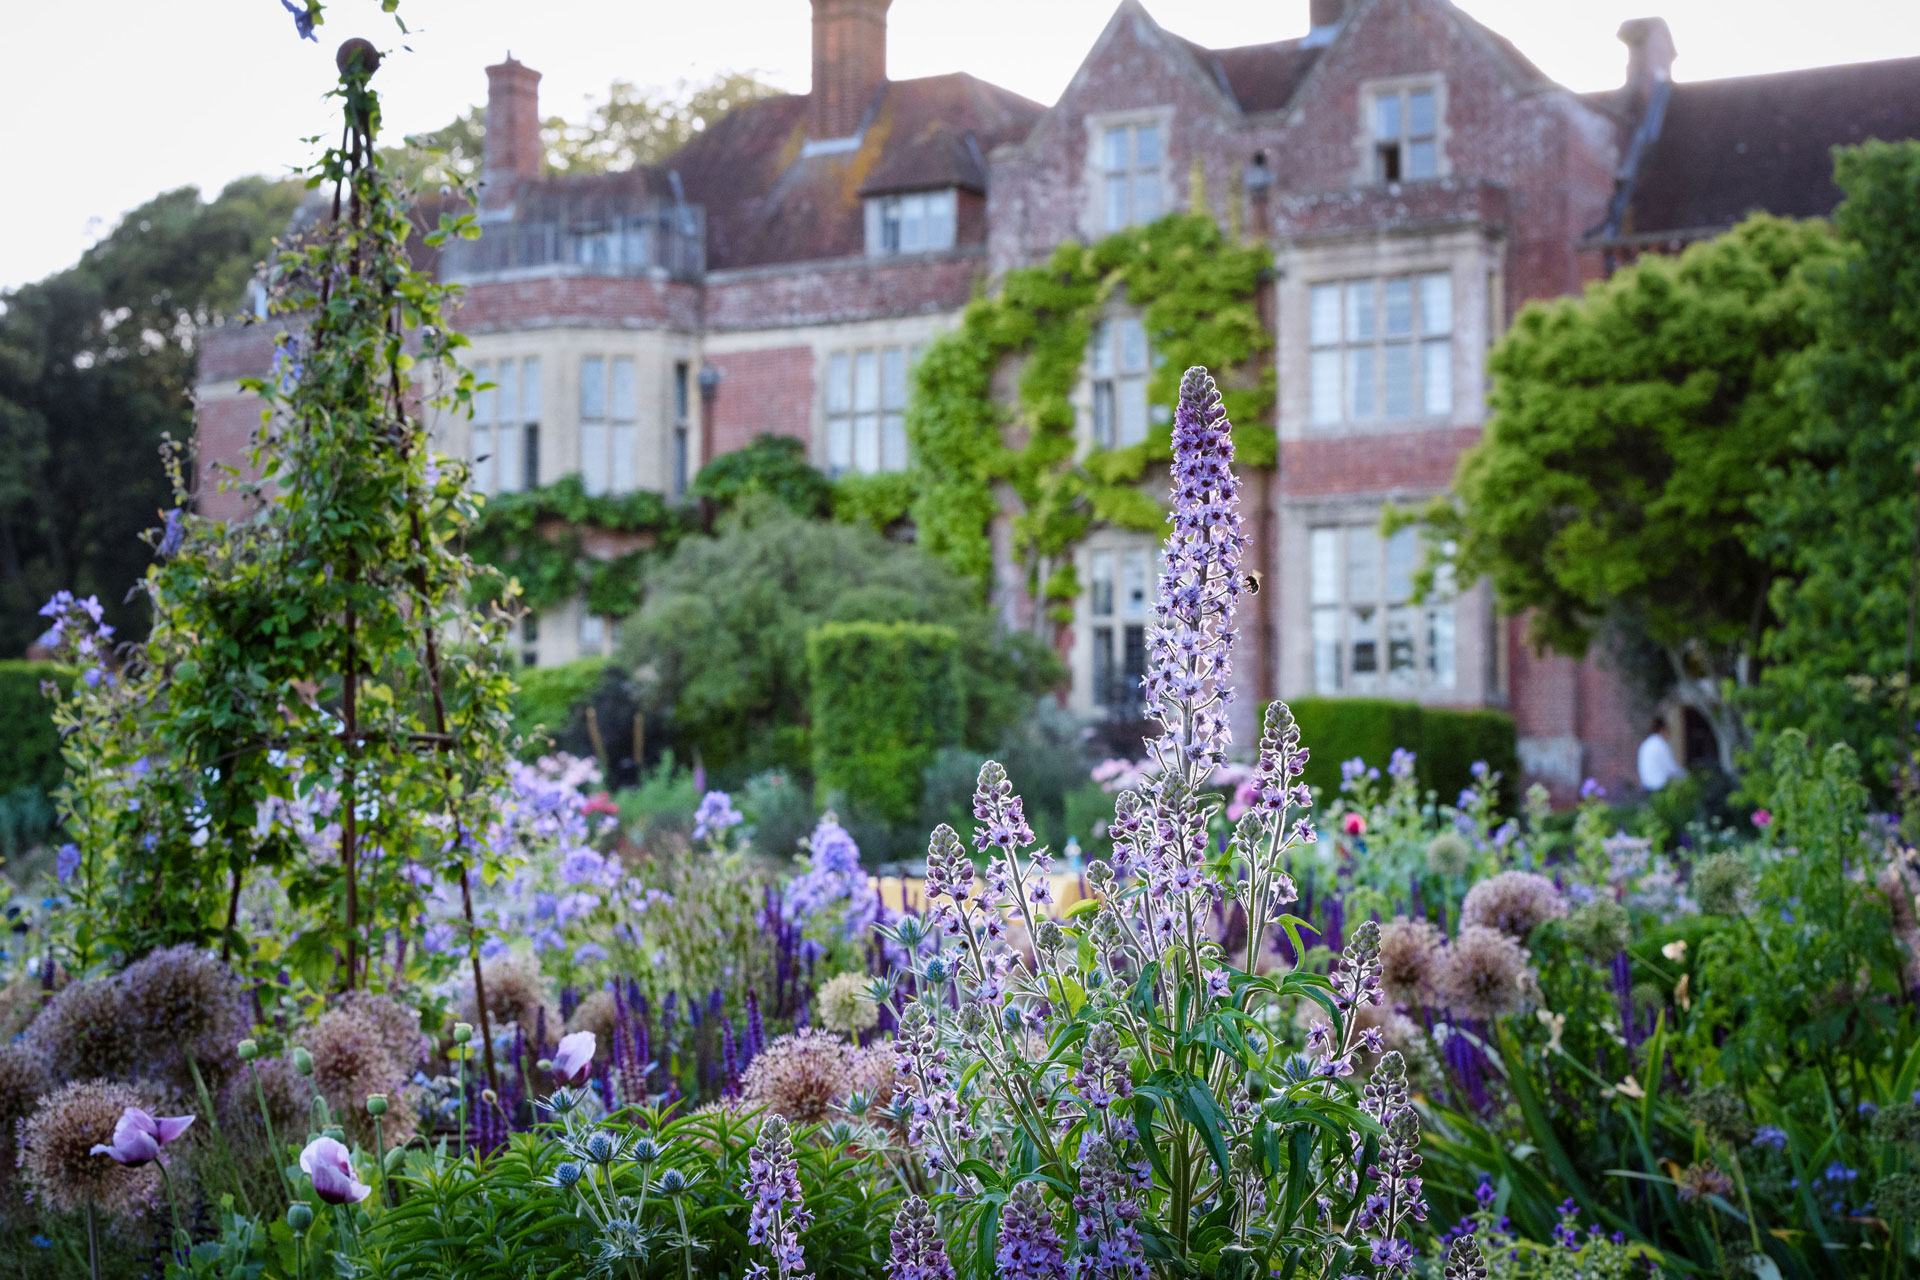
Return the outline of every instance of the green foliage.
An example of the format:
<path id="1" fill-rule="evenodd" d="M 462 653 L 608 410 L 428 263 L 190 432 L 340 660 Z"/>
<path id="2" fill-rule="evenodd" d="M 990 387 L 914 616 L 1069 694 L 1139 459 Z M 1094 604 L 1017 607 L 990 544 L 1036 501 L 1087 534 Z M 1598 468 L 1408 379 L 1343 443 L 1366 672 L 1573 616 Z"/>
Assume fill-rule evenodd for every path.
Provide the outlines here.
<path id="1" fill-rule="evenodd" d="M 1792 454 L 1798 414 L 1777 385 L 1786 363 L 1810 337 L 1808 268 L 1833 261 L 1833 240 L 1825 226 L 1757 215 L 1721 237 L 1694 245 L 1677 258 L 1647 256 L 1576 298 L 1529 303 L 1491 355 L 1490 415 L 1483 441 L 1463 455 L 1455 485 L 1459 506 L 1443 498 L 1429 517 L 1434 537 L 1456 539 L 1459 581 L 1489 576 L 1503 612 L 1527 615 L 1536 643 L 1583 656 L 1605 618 L 1623 612 L 1638 618 L 1657 643 L 1679 650 L 1695 642 L 1736 653 L 1753 653 L 1772 567 L 1752 550 L 1755 498 L 1770 489 L 1763 470 Z"/>
<path id="2" fill-rule="evenodd" d="M 487 499 L 466 540 L 473 559 L 500 571 L 500 579 L 484 583 L 483 594 L 498 598 L 509 580 L 517 583 L 523 604 L 538 613 L 583 595 L 590 612 L 617 617 L 631 612 L 639 603 L 645 561 L 652 550 L 671 547 L 682 529 L 678 515 L 657 492 L 639 491 L 622 495 L 589 496 L 577 472 L 537 489 L 496 495 Z M 589 531 L 604 535 L 627 535 L 634 548 L 611 555 L 589 544 Z"/>
<path id="3" fill-rule="evenodd" d="M 0 575 L 0 652 L 20 653 L 45 625 L 34 611 L 58 589 L 100 597 L 110 622 L 130 638 L 145 632 L 145 602 L 126 600 L 152 556 L 140 536 L 173 501 L 159 453 L 164 438 L 191 439 L 198 332 L 241 301 L 250 275 L 302 195 L 299 182 L 250 177 L 234 181 L 209 203 L 191 186 L 165 193 L 132 210 L 73 267 L 0 298 Z"/>
<path id="4" fill-rule="evenodd" d="M 45 688 L 49 684 L 63 692 L 72 688 L 73 671 L 56 663 L 22 660 L 0 660 L 0 726 L 4 726 L 4 740 L 0 742 L 0 792 L 26 786 L 47 794 L 57 787 L 64 777 L 64 763 L 52 714 L 53 708 Z"/>
<path id="5" fill-rule="evenodd" d="M 824 796 L 843 792 L 855 812 L 868 812 L 894 822 L 906 822 L 918 814 L 922 773 L 940 747 L 951 744 L 962 729 L 962 693 L 957 634 L 952 627 L 926 623 L 827 623 L 811 631 L 806 638 L 816 790 Z"/>
<path id="6" fill-rule="evenodd" d="M 912 471 L 870 474 L 848 473 L 832 483 L 832 518 L 845 523 L 863 523 L 883 532 L 908 517 L 917 496 L 916 476 Z"/>
<path id="7" fill-rule="evenodd" d="M 592 694 L 609 665 L 603 658 L 585 658 L 564 664 L 524 669 L 518 674 L 513 706 L 513 730 L 516 736 L 531 749 L 537 747 L 537 739 L 544 735 L 549 738 L 565 729 L 579 706 Z"/>
<path id="8" fill-rule="evenodd" d="M 1416 775 L 1422 790 L 1431 790 L 1447 801 L 1475 784 L 1471 766 L 1481 760 L 1509 781 L 1519 776 L 1515 727 L 1510 717 L 1495 711 L 1425 707 L 1420 704 L 1368 698 L 1302 698 L 1288 703 L 1305 739 L 1315 744 L 1302 779 L 1330 796 L 1339 790 L 1342 762 L 1358 757 L 1374 768 L 1384 768 L 1397 747 L 1416 752 Z"/>
<path id="9" fill-rule="evenodd" d="M 697 755 L 716 774 L 738 779 L 774 766 L 803 776 L 811 770 L 806 635 L 823 622 L 931 622 L 952 626 L 958 635 L 964 702 L 962 741 L 989 745 L 1025 711 L 1033 695 L 1060 682 L 1058 659 L 1028 636 L 1004 636 L 967 583 L 917 547 L 888 540 L 869 528 L 805 520 L 771 499 L 758 495 L 742 501 L 711 536 L 688 536 L 650 571 L 644 605 L 621 630 L 621 663 L 637 673 L 638 694 L 651 724 L 661 724 L 686 759 Z"/>
<path id="10" fill-rule="evenodd" d="M 1776 622 L 1763 647 L 1767 665 L 1747 705 L 1757 733 L 1763 740 L 1796 726 L 1817 740 L 1850 742 L 1861 754 L 1871 786 L 1883 796 L 1891 772 L 1911 767 L 1899 757 L 1903 726 L 1914 718 L 1917 703 L 1909 691 L 1909 612 L 1916 587 L 1916 465 L 1920 459 L 1920 229 L 1920 143 L 1872 143 L 1836 152 L 1836 180 L 1847 197 L 1834 215 L 1845 259 L 1822 266 L 1812 322 L 1814 340 L 1795 370 L 1796 454 L 1772 462 L 1759 504 L 1762 550 L 1778 557 L 1784 571 L 1769 597 Z"/>
<path id="11" fill-rule="evenodd" d="M 492 821 L 511 742 L 502 620 L 467 607 L 476 569 L 457 548 L 477 515 L 463 466 L 434 456 L 415 401 L 449 369 L 461 344 L 442 318 L 448 291 L 411 266 L 413 198 L 386 178 L 371 150 L 379 106 L 355 60 L 337 89 L 349 136 L 317 161 L 309 183 L 334 189 L 339 216 L 281 252 L 277 308 L 305 322 L 282 340 L 277 375 L 247 384 L 282 430 L 258 433 L 247 460 L 259 483 L 237 481 L 261 512 L 234 526 L 187 514 L 171 522 L 143 586 L 154 611 L 150 639 L 115 672 L 101 672 L 91 608 L 75 602 L 61 612 L 63 657 L 88 669 L 57 712 L 69 774 L 60 807 L 82 859 L 61 924 L 62 961 L 74 968 L 179 942 L 218 947 L 270 986 L 289 973 L 298 995 L 367 980 L 361 957 L 385 957 L 392 937 L 421 927 L 422 895 L 405 870 L 415 864 L 466 888 L 477 870 L 494 879 L 508 854 L 473 839 Z M 377 971 L 380 985 L 404 986 L 447 964 L 413 949 L 409 969 Z M 453 413 L 469 408 L 473 379 L 460 373 L 428 404 Z M 476 232 L 469 215 L 447 215 L 426 243 Z M 270 917 L 237 911 L 248 883 L 257 885 Z M 183 466 L 175 465 L 176 502 L 185 509 L 191 496 Z M 479 947 L 469 915 L 467 947 Z"/>
<path id="12" fill-rule="evenodd" d="M 1163 520 L 1159 505 L 1137 488 L 1149 465 L 1169 457 L 1171 412 L 1182 371 L 1200 363 L 1215 369 L 1235 432 L 1237 456 L 1243 466 L 1272 466 L 1276 450 L 1269 418 L 1274 396 L 1274 371 L 1258 358 L 1272 341 L 1255 306 L 1255 295 L 1272 261 L 1266 246 L 1229 243 L 1209 217 L 1178 214 L 1085 247 L 1068 241 L 1042 265 L 1009 271 L 998 294 L 971 302 L 958 327 L 929 344 L 914 367 L 906 422 L 915 464 L 911 510 L 921 544 L 983 587 L 993 566 L 987 527 L 1000 508 L 995 486 L 1008 485 L 1021 505 L 1014 523 L 1014 553 L 1024 561 L 1032 588 L 1063 609 L 1078 586 L 1057 564 L 1097 521 L 1152 530 Z M 1141 310 L 1156 362 L 1147 393 L 1163 420 L 1143 444 L 1077 456 L 1071 396 L 1095 321 L 1111 300 Z M 1005 412 L 994 400 L 996 377 L 1005 361 L 1020 360 L 1017 407 Z"/>
<path id="13" fill-rule="evenodd" d="M 746 493 L 764 493 L 778 499 L 799 515 L 814 518 L 826 517 L 833 499 L 833 488 L 824 475 L 807 462 L 805 444 L 796 438 L 763 433 L 744 449 L 724 453 L 702 467 L 689 489 L 694 496 L 711 499 L 721 510 L 730 509 Z"/>

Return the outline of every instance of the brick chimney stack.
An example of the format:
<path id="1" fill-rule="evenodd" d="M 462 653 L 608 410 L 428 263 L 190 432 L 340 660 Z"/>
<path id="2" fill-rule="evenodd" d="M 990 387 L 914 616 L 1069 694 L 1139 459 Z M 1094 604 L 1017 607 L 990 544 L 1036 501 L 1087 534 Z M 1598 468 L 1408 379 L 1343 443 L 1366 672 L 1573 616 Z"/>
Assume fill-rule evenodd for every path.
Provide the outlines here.
<path id="1" fill-rule="evenodd" d="M 1618 30 L 1618 37 L 1628 48 L 1628 64 L 1624 93 L 1636 113 L 1646 106 L 1655 85 L 1670 80 L 1676 49 L 1667 23 L 1659 16 L 1624 21 Z"/>
<path id="2" fill-rule="evenodd" d="M 522 181 L 539 177 L 542 169 L 542 150 L 539 137 L 538 88 L 540 73 L 513 59 L 510 52 L 504 62 L 486 68 L 489 84 L 482 171 L 482 205 L 497 208 L 511 201 L 516 186 Z"/>
<path id="3" fill-rule="evenodd" d="M 1310 0 L 1309 7 L 1310 30 L 1304 42 L 1307 47 L 1322 46 L 1332 41 L 1345 17 L 1346 0 Z"/>
<path id="4" fill-rule="evenodd" d="M 809 137 L 817 141 L 847 137 L 857 132 L 864 114 L 886 79 L 886 14 L 892 0 L 811 0 L 813 11 L 812 80 L 809 115 Z"/>

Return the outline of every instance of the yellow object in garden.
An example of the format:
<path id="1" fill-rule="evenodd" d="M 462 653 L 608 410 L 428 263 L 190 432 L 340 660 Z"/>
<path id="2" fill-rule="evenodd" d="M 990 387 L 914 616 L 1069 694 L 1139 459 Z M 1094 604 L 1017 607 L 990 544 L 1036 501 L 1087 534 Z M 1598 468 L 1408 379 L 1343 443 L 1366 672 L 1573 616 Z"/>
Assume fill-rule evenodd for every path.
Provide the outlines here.
<path id="1" fill-rule="evenodd" d="M 925 914 L 927 905 L 923 879 L 919 877 L 881 877 L 869 879 L 885 907 L 896 912 L 911 910 L 919 914 Z M 1049 914 L 1058 916 L 1088 895 L 1082 875 L 1057 873 L 1049 877 L 1053 900 Z"/>

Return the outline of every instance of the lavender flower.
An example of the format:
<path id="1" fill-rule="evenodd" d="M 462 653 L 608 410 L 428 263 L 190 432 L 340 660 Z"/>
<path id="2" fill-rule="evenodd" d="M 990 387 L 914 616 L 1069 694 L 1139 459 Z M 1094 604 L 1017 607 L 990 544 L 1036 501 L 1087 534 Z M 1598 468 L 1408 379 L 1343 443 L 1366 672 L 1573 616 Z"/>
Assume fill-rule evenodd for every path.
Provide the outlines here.
<path id="1" fill-rule="evenodd" d="M 995 1259 L 1001 1280 L 1068 1280 L 1068 1268 L 1052 1214 L 1038 1182 L 1021 1182 L 1014 1187 L 1002 1215 Z"/>
<path id="2" fill-rule="evenodd" d="M 889 1280 L 954 1280 L 955 1273 L 939 1233 L 938 1225 L 926 1201 L 918 1196 L 910 1196 L 905 1200 L 890 1232 L 891 1252 L 888 1273 Z"/>
<path id="3" fill-rule="evenodd" d="M 786 1119 L 772 1114 L 762 1122 L 758 1140 L 749 1154 L 749 1170 L 744 1190 L 752 1200 L 748 1236 L 750 1244 L 768 1246 L 779 1280 L 810 1280 L 798 1235 L 811 1223 L 812 1215 L 806 1210 Z M 764 1264 L 754 1263 L 747 1272 L 748 1277 L 766 1277 L 769 1273 Z"/>

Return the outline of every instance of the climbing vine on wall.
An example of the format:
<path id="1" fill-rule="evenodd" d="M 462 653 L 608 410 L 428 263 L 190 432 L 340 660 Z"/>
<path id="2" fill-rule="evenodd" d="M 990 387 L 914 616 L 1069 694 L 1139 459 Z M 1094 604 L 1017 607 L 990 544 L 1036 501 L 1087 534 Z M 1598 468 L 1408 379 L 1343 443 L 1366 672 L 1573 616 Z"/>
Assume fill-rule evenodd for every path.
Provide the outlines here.
<path id="1" fill-rule="evenodd" d="M 519 580 L 524 605 L 538 613 L 583 595 L 589 612 L 616 617 L 632 612 L 639 605 L 645 559 L 652 551 L 668 549 L 678 538 L 688 520 L 658 493 L 641 491 L 617 496 L 589 496 L 576 473 L 537 489 L 489 497 L 467 539 L 467 548 L 475 559 Z M 619 543 L 628 534 L 636 545 L 615 554 L 597 554 L 586 540 L 591 532 Z"/>
<path id="2" fill-rule="evenodd" d="M 1150 464 L 1170 456 L 1170 416 L 1181 374 L 1191 364 L 1207 365 L 1220 381 L 1243 465 L 1271 467 L 1277 450 L 1270 420 L 1275 384 L 1271 362 L 1259 359 L 1272 342 L 1257 310 L 1257 292 L 1272 263 L 1268 247 L 1232 242 L 1209 216 L 1186 213 L 1118 234 L 1090 246 L 1064 243 L 1042 264 L 1009 272 L 997 294 L 972 301 L 957 328 L 927 345 L 915 367 L 905 424 L 916 462 L 910 510 L 920 543 L 984 585 L 993 565 L 989 529 L 1003 485 L 1017 500 L 1012 549 L 1026 569 L 1029 589 L 1042 594 L 1055 621 L 1066 619 L 1078 587 L 1069 553 L 1096 523 L 1156 530 L 1165 513 L 1140 484 Z M 1141 312 L 1156 363 L 1148 384 L 1148 403 L 1163 410 L 1141 444 L 1078 453 L 1072 397 L 1094 326 L 1108 303 L 1118 297 Z M 1016 377 L 1016 402 L 1004 406 L 993 395 L 1003 371 Z M 861 511 L 871 521 L 890 513 Z"/>

